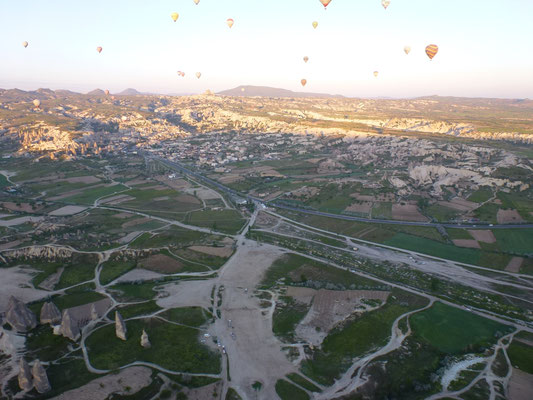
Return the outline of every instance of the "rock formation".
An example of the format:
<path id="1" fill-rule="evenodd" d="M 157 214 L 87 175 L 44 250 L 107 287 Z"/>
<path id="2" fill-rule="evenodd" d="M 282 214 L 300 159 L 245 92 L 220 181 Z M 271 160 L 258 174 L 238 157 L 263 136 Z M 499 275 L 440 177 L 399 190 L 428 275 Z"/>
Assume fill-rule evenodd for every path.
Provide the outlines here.
<path id="1" fill-rule="evenodd" d="M 36 360 L 33 365 L 32 372 L 33 376 L 33 380 L 35 388 L 38 392 L 42 394 L 47 392 L 51 390 L 51 387 L 45 370 L 40 361 Z"/>
<path id="2" fill-rule="evenodd" d="M 46 324 L 55 325 L 60 324 L 62 319 L 60 311 L 57 307 L 53 302 L 48 302 L 42 305 L 40 316 L 40 323 L 44 325 Z"/>
<path id="3" fill-rule="evenodd" d="M 78 322 L 73 316 L 69 310 L 65 310 L 63 314 L 60 332 L 62 335 L 76 342 L 79 338 L 81 333 L 79 327 Z"/>
<path id="4" fill-rule="evenodd" d="M 18 381 L 20 389 L 24 391 L 30 391 L 33 387 L 33 380 L 32 373 L 29 366 L 26 361 L 22 358 L 21 358 L 19 366 L 20 366 L 20 370 L 18 376 Z"/>
<path id="5" fill-rule="evenodd" d="M 99 318 L 99 314 L 94 303 L 92 304 L 91 305 L 91 320 L 97 320 Z"/>
<path id="6" fill-rule="evenodd" d="M 125 341 L 127 340 L 127 328 L 125 323 L 122 317 L 118 311 L 116 311 L 115 314 L 115 322 L 116 334 L 117 338 L 118 338 Z"/>
<path id="7" fill-rule="evenodd" d="M 29 331 L 37 326 L 37 320 L 35 314 L 29 310 L 29 308 L 21 301 L 12 296 L 9 301 L 7 314 L 6 315 L 6 321 L 18 332 L 25 332 Z"/>
<path id="8" fill-rule="evenodd" d="M 148 336 L 144 329 L 141 336 L 141 346 L 145 348 L 150 348 L 151 346 Z"/>

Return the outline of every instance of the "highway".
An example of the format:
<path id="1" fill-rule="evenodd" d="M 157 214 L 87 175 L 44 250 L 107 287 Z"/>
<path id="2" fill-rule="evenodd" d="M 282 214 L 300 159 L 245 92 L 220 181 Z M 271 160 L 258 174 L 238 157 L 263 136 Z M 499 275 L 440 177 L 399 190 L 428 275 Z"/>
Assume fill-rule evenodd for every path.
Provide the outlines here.
<path id="1" fill-rule="evenodd" d="M 328 213 L 319 211 L 301 208 L 293 207 L 277 202 L 268 202 L 250 195 L 240 193 L 205 176 L 181 165 L 181 164 L 158 157 L 150 156 L 150 158 L 154 159 L 171 168 L 196 178 L 213 187 L 215 187 L 227 194 L 240 198 L 250 200 L 265 206 L 274 207 L 306 214 L 351 221 L 379 224 L 429 227 L 461 228 L 502 229 L 516 229 L 533 228 L 533 224 L 498 224 L 476 223 L 446 223 L 424 222 L 416 222 L 358 217 L 345 215 Z"/>

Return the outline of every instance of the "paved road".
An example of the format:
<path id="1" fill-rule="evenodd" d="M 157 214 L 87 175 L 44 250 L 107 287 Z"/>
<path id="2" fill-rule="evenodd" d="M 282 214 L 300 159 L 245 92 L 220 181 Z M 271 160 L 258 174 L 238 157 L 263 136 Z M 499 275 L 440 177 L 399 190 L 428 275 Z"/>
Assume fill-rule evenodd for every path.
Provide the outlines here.
<path id="1" fill-rule="evenodd" d="M 441 226 L 447 228 L 486 228 L 495 229 L 524 228 L 533 228 L 533 224 L 501 224 L 473 223 L 445 223 L 400 221 L 392 220 L 367 218 L 329 213 L 308 209 L 293 207 L 274 201 L 268 202 L 250 195 L 243 194 L 236 191 L 182 165 L 181 164 L 158 157 L 150 157 L 166 165 L 183 173 L 194 177 L 204 182 L 217 188 L 226 193 L 235 197 L 250 200 L 265 206 L 269 206 L 307 214 L 327 217 L 332 218 L 359 222 L 411 226 L 434 227 Z"/>

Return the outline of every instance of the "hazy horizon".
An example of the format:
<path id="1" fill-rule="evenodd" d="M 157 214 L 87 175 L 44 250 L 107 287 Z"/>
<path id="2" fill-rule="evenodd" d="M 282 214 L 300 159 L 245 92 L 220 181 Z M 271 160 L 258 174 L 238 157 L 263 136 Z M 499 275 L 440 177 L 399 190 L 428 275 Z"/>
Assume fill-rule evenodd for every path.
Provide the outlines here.
<path id="1" fill-rule="evenodd" d="M 202 93 L 208 89 L 217 92 L 239 86 L 244 82 L 302 92 L 338 94 L 348 97 L 379 98 L 410 98 L 435 95 L 461 97 L 505 98 L 533 98 L 533 57 L 528 51 L 533 30 L 528 17 L 533 14 L 533 2 L 525 0 L 509 0 L 503 9 L 499 0 L 448 1 L 394 0 L 385 11 L 378 0 L 354 1 L 333 0 L 325 12 L 318 0 L 295 0 L 277 7 L 259 0 L 203 0 L 196 6 L 192 0 L 145 2 L 137 0 L 95 1 L 88 5 L 52 0 L 45 4 L 32 0 L 0 4 L 0 43 L 4 52 L 4 61 L 0 66 L 0 87 L 34 90 L 40 87 L 71 90 L 85 93 L 100 87 L 115 93 L 131 87 L 143 92 L 166 94 Z M 424 47 L 431 43 L 439 44 L 440 51 L 432 62 L 425 56 Z M 174 11 L 180 14 L 178 21 L 173 23 L 169 15 Z M 231 30 L 226 24 L 226 18 L 234 18 L 235 24 Z M 413 48 L 407 57 L 402 50 L 406 44 Z M 299 85 L 302 77 L 309 81 L 305 89 Z M 177 70 L 186 71 L 185 79 L 178 77 Z M 315 31 L 310 24 L 315 20 L 320 24 Z M 96 46 L 104 47 L 101 55 L 96 52 Z M 375 69 L 381 73 L 377 79 L 372 74 Z M 305 55 L 311 59 L 306 65 L 302 59 Z M 23 41 L 29 41 L 28 49 L 22 46 Z M 201 80 L 193 75 L 202 71 Z"/>

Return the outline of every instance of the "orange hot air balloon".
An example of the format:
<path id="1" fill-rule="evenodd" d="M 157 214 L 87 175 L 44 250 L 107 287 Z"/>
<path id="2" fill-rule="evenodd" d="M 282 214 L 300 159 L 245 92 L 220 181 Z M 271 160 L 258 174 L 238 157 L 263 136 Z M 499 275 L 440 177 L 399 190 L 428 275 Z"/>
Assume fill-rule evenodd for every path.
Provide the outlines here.
<path id="1" fill-rule="evenodd" d="M 175 22 L 178 20 L 179 16 L 180 15 L 176 12 L 173 12 L 171 15 L 172 20 Z"/>
<path id="2" fill-rule="evenodd" d="M 105 95 L 108 96 L 109 96 L 110 92 L 109 90 L 105 90 Z"/>
<path id="3" fill-rule="evenodd" d="M 200 79 L 202 74 L 199 72 L 197 72 L 196 75 L 197 78 Z"/>
<path id="4" fill-rule="evenodd" d="M 376 77 L 377 78 L 379 74 L 379 72 L 377 71 L 374 71 L 373 73 L 375 78 Z"/>
<path id="5" fill-rule="evenodd" d="M 28 46 L 28 42 L 26 41 L 25 40 L 22 44 L 24 48 L 27 48 Z"/>
<path id="6" fill-rule="evenodd" d="M 101 53 L 103 49 L 102 47 L 98 46 L 96 49 L 98 53 Z"/>
<path id="7" fill-rule="evenodd" d="M 301 85 L 305 87 L 307 83 L 307 80 L 306 79 L 302 79 L 301 81 Z"/>
<path id="8" fill-rule="evenodd" d="M 315 30 L 318 26 L 318 22 L 316 21 L 315 20 L 312 24 L 312 25 Z"/>
<path id="9" fill-rule="evenodd" d="M 234 24 L 234 20 L 230 18 L 228 20 L 227 18 L 227 22 L 226 20 L 228 27 L 229 25 L 229 29 L 230 27 L 231 29 Z"/>
<path id="10" fill-rule="evenodd" d="M 309 61 L 309 57 L 305 56 L 306 57 L 303 57 L 304 62 L 307 63 Z"/>
<path id="11" fill-rule="evenodd" d="M 326 10 L 327 8 L 327 7 L 331 2 L 331 0 L 320 0 L 320 1 L 324 7 Z"/>
<path id="12" fill-rule="evenodd" d="M 428 57 L 429 57 L 431 61 L 437 53 L 439 49 L 437 45 L 433 44 L 431 44 L 427 46 L 425 50 Z"/>

